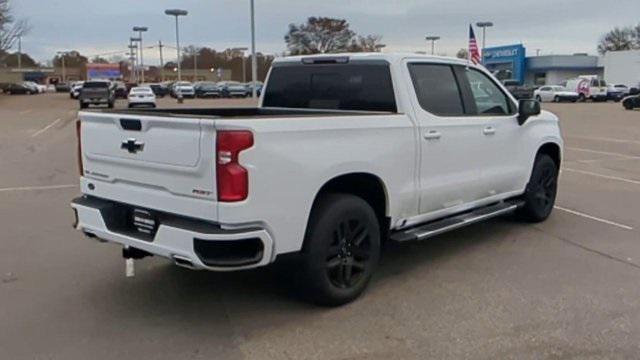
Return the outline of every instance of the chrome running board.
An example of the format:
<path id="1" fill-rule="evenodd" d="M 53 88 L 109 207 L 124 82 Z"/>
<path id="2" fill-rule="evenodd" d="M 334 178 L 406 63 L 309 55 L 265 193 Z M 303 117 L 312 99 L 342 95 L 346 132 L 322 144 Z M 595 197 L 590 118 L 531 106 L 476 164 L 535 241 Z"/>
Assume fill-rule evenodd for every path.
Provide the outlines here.
<path id="1" fill-rule="evenodd" d="M 392 233 L 390 237 L 392 241 L 403 242 L 423 240 L 451 231 L 480 222 L 499 216 L 513 212 L 525 204 L 523 201 L 508 201 L 480 208 L 461 214 L 438 220 L 414 227 Z"/>

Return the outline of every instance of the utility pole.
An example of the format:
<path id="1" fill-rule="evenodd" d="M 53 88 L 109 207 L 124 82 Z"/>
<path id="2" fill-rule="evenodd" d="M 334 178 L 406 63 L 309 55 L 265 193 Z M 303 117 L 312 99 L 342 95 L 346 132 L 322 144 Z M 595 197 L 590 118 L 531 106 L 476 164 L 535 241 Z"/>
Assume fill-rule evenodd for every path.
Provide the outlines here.
<path id="1" fill-rule="evenodd" d="M 164 44 L 163 46 L 161 39 L 158 46 L 159 48 L 160 63 L 160 67 L 161 81 L 163 82 L 165 81 L 164 72 L 163 50 Z"/>
<path id="2" fill-rule="evenodd" d="M 18 36 L 18 70 L 21 71 L 22 69 L 22 41 L 21 43 L 22 36 Z"/>
<path id="3" fill-rule="evenodd" d="M 137 47 L 138 46 L 134 45 L 133 38 L 131 38 L 129 48 L 130 48 L 131 58 L 130 57 L 132 67 L 131 70 L 130 77 L 130 81 L 137 84 Z"/>
<path id="4" fill-rule="evenodd" d="M 56 54 L 60 56 L 62 68 L 62 83 L 66 83 L 66 75 L 65 58 L 68 53 L 66 52 L 60 52 L 60 51 Z"/>

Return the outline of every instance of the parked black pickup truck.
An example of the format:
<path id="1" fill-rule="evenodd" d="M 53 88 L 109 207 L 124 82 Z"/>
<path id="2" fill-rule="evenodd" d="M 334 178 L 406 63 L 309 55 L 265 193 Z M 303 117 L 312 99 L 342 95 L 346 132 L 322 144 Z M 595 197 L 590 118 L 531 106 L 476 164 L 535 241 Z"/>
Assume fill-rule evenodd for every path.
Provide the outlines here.
<path id="1" fill-rule="evenodd" d="M 110 108 L 113 108 L 115 103 L 115 87 L 108 81 L 99 81 L 89 81 L 85 82 L 80 92 L 79 98 L 80 108 L 84 109 L 91 105 L 106 105 Z"/>
<path id="2" fill-rule="evenodd" d="M 518 81 L 512 80 L 504 80 L 503 83 L 509 92 L 518 100 L 523 99 L 533 99 L 534 95 L 535 88 L 525 85 L 520 85 Z"/>

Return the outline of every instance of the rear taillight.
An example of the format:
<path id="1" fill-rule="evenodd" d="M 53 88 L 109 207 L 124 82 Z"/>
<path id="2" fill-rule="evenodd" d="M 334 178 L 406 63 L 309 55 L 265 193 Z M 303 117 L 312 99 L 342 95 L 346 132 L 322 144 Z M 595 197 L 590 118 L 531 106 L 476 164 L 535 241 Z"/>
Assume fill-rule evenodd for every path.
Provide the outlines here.
<path id="1" fill-rule="evenodd" d="M 248 131 L 218 131 L 217 136 L 216 149 L 217 187 L 218 201 L 223 202 L 238 202 L 247 199 L 248 195 L 248 171 L 239 164 L 239 155 L 242 151 L 252 147 L 254 143 L 253 134 Z"/>
<path id="2" fill-rule="evenodd" d="M 81 121 L 79 119 L 76 121 L 76 125 L 77 147 L 77 157 L 78 169 L 81 177 L 82 175 L 83 177 L 83 168 L 82 155 L 81 134 Z"/>

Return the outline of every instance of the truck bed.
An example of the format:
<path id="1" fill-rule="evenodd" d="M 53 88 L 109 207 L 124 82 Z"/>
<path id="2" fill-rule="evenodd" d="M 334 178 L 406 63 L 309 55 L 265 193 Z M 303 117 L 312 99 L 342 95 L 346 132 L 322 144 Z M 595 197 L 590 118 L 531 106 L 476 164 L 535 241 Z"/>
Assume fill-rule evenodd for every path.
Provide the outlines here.
<path id="1" fill-rule="evenodd" d="M 182 117 L 205 118 L 217 119 L 224 118 L 262 118 L 281 117 L 330 116 L 387 115 L 392 114 L 387 112 L 358 111 L 338 110 L 310 109 L 275 108 L 259 107 L 237 107 L 235 108 L 175 108 L 153 109 L 106 110 L 102 110 L 103 113 L 113 113 L 127 115 Z"/>

